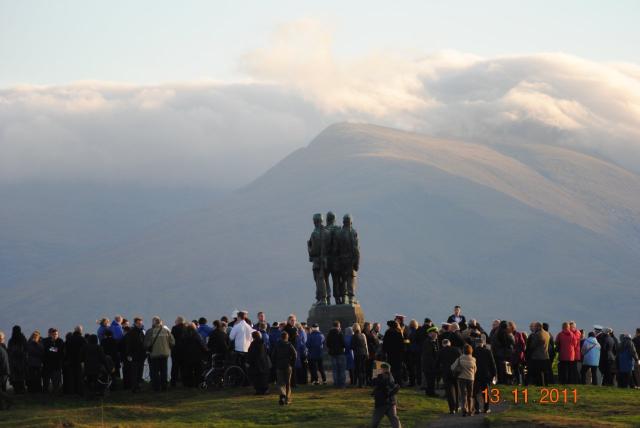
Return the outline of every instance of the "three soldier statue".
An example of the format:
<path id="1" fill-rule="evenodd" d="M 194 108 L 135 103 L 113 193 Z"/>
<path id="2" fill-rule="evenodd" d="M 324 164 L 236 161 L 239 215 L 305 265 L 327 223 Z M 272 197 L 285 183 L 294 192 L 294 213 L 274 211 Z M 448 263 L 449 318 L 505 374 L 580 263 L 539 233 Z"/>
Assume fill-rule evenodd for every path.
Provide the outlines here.
<path id="1" fill-rule="evenodd" d="M 313 275 L 316 287 L 316 305 L 330 305 L 331 289 L 329 282 L 330 277 L 333 287 L 333 294 L 336 304 L 356 304 L 355 295 L 357 284 L 357 272 L 359 268 L 360 255 L 357 232 L 352 226 L 352 217 L 348 214 L 344 214 L 342 227 L 335 225 L 335 215 L 331 212 L 327 212 L 327 225 L 325 226 L 322 214 L 314 214 L 313 221 L 315 227 L 308 242 L 309 261 L 313 263 Z"/>

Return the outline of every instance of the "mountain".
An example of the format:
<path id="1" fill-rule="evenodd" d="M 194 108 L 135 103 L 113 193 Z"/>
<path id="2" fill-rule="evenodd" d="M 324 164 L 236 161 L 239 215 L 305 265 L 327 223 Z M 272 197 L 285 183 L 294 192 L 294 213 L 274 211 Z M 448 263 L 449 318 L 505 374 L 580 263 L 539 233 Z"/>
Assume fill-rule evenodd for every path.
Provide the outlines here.
<path id="1" fill-rule="evenodd" d="M 249 185 L 207 209 L 195 211 L 113 249 L 86 254 L 65 267 L 11 286 L 0 303 L 0 325 L 8 326 L 16 320 L 44 328 L 43 322 L 69 328 L 73 323 L 121 313 L 148 317 L 157 313 L 171 321 L 175 315 L 218 317 L 236 308 L 266 311 L 272 321 L 293 311 L 304 319 L 315 294 L 305 243 L 312 229 L 312 213 L 332 210 L 339 216 L 349 211 L 359 233 L 362 256 L 359 295 L 366 317 L 383 322 L 398 311 L 414 318 L 445 319 L 454 304 L 461 304 L 464 313 L 486 324 L 493 318 L 515 319 L 524 329 L 531 320 L 551 321 L 557 331 L 560 321 L 575 319 L 581 325 L 600 323 L 623 329 L 635 328 L 640 272 L 640 177 L 606 160 L 545 144 L 486 145 L 439 139 L 372 125 L 342 123 L 327 128 L 306 147 L 295 151 Z"/>

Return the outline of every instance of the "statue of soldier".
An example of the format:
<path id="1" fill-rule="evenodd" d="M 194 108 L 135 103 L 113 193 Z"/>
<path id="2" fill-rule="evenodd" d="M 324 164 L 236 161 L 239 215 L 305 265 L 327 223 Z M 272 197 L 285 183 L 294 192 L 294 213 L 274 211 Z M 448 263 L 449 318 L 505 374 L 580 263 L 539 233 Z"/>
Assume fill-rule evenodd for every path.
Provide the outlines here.
<path id="1" fill-rule="evenodd" d="M 357 231 L 352 226 L 352 219 L 350 214 L 345 214 L 343 218 L 343 227 L 338 231 L 336 241 L 338 262 L 340 273 L 340 278 L 342 282 L 342 289 L 346 294 L 346 303 L 353 304 L 358 303 L 355 299 L 355 291 L 357 287 L 357 272 L 359 268 L 360 256 Z"/>
<path id="2" fill-rule="evenodd" d="M 325 281 L 329 290 L 329 275 L 331 278 L 331 282 L 333 286 L 333 293 L 336 304 L 343 304 L 346 292 L 343 287 L 343 283 L 340 278 L 340 271 L 338 263 L 337 250 L 337 235 L 340 230 L 339 226 L 335 225 L 335 214 L 329 210 L 326 217 L 327 221 L 326 229 L 329 234 L 329 242 L 327 256 L 327 269 L 325 272 Z"/>
<path id="3" fill-rule="evenodd" d="M 315 227 L 307 243 L 309 256 L 309 261 L 313 263 L 312 267 L 314 280 L 316 285 L 316 305 L 324 305 L 328 304 L 331 296 L 330 290 L 325 279 L 325 273 L 327 269 L 327 251 L 329 243 L 329 234 L 323 224 L 323 219 L 322 214 L 314 214 L 313 221 Z"/>

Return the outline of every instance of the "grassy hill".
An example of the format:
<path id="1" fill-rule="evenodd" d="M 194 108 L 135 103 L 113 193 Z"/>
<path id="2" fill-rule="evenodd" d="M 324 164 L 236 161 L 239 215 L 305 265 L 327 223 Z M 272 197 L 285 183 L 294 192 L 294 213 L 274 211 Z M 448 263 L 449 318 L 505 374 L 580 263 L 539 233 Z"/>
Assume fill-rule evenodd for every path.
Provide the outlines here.
<path id="1" fill-rule="evenodd" d="M 48 402 L 42 397 L 26 397 L 9 412 L 1 412 L 0 427 L 172 427 L 195 426 L 218 427 L 253 427 L 264 426 L 287 427 L 368 427 L 373 402 L 369 389 L 349 388 L 341 391 L 329 386 L 305 386 L 295 389 L 292 405 L 285 407 L 278 406 L 275 392 L 267 396 L 253 396 L 251 388 L 211 392 L 178 390 L 160 394 L 146 392 L 136 395 L 124 392 L 111 393 L 106 399 L 87 400 L 63 397 Z M 577 404 L 538 404 L 539 396 L 535 387 L 530 388 L 529 404 L 514 405 L 508 388 L 502 388 L 503 397 L 510 403 L 506 412 L 490 415 L 485 421 L 491 426 L 602 427 L 625 427 L 640 426 L 640 391 L 586 386 L 579 386 Z M 405 388 L 399 394 L 399 415 L 404 427 L 423 427 L 440 417 L 445 422 L 463 421 L 462 417 L 446 415 L 446 400 L 426 397 L 413 389 Z"/>

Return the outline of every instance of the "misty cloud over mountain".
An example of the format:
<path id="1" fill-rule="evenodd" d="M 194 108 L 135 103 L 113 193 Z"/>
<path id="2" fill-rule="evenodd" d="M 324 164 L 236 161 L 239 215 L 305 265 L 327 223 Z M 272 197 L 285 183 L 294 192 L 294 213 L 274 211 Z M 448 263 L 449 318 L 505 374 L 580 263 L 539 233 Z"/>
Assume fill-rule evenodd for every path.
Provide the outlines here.
<path id="1" fill-rule="evenodd" d="M 444 52 L 411 58 L 394 52 L 374 52 L 355 59 L 344 59 L 334 54 L 331 33 L 314 21 L 302 20 L 282 26 L 266 47 L 246 54 L 237 65 L 249 78 L 243 83 L 208 82 L 159 84 L 142 86 L 103 82 L 82 82 L 59 86 L 25 86 L 0 89 L 0 184 L 36 180 L 79 180 L 103 183 L 121 182 L 152 186 L 204 186 L 229 189 L 247 184 L 296 147 L 300 147 L 330 123 L 348 121 L 375 123 L 436 136 L 489 143 L 520 141 L 563 146 L 608 158 L 634 171 L 640 171 L 640 66 L 632 64 L 602 64 L 563 54 L 539 54 L 486 58 L 455 52 Z"/>

